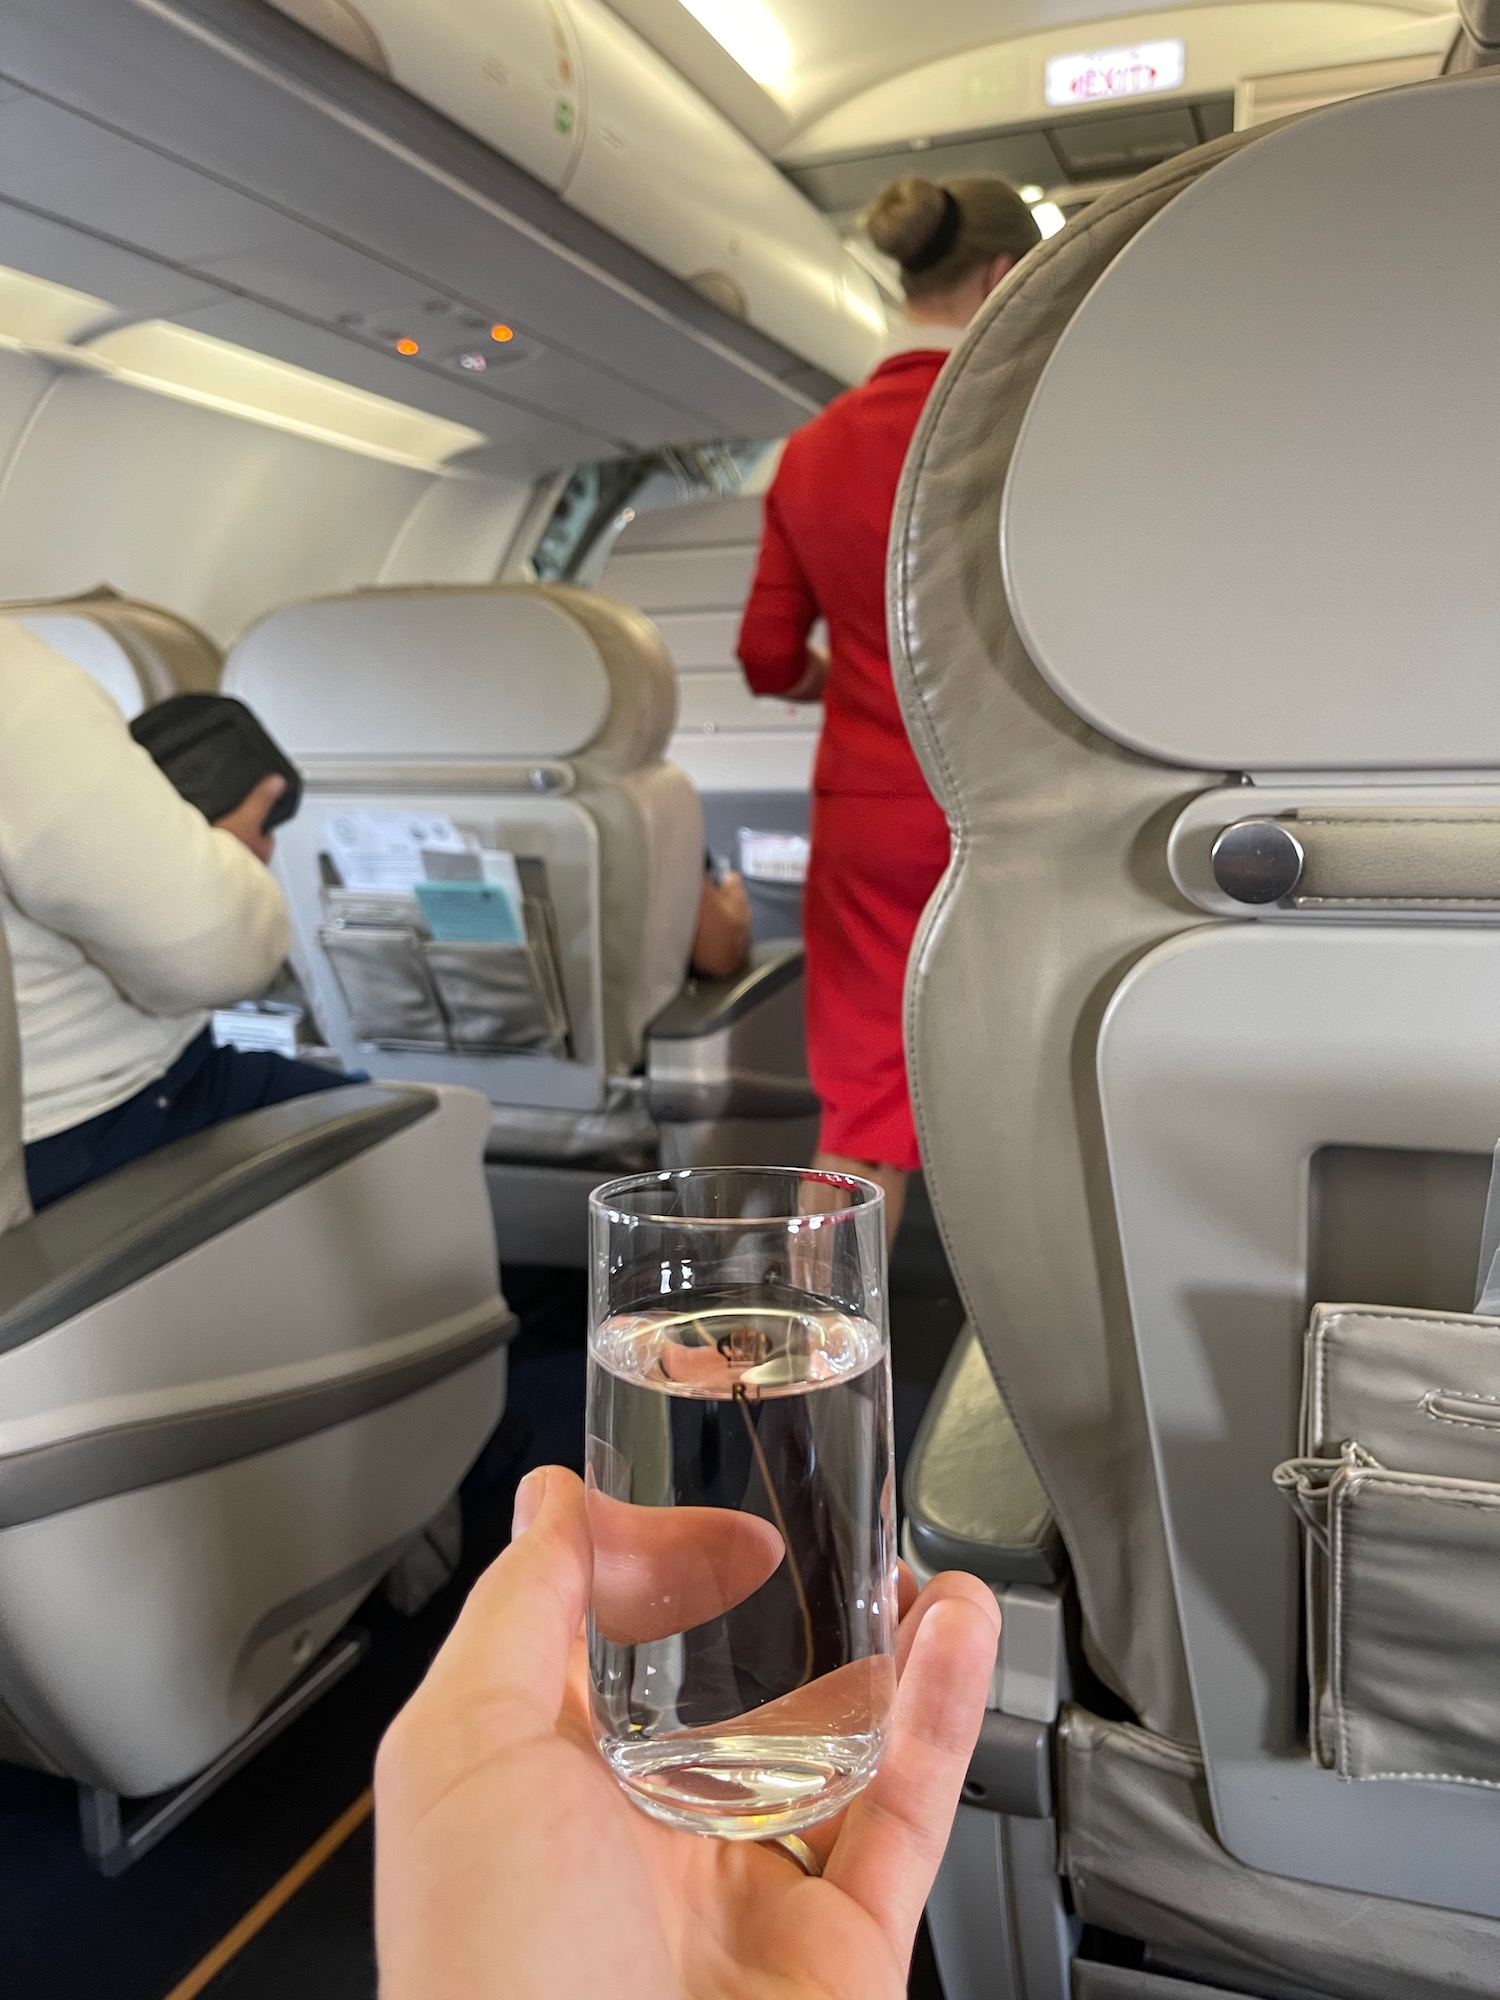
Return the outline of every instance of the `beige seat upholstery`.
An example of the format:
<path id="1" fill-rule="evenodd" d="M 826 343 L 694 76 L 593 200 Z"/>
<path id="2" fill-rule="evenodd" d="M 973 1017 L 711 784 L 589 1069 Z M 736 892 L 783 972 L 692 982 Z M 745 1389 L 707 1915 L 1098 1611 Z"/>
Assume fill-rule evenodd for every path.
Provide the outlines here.
<path id="1" fill-rule="evenodd" d="M 782 1157 L 809 1138 L 800 1015 L 800 952 L 782 950 L 715 1005 L 681 1008 L 704 874 L 703 818 L 693 783 L 663 755 L 678 712 L 674 670 L 654 626 L 637 611 L 595 593 L 562 586 L 392 588 L 289 606 L 259 621 L 232 650 L 223 685 L 253 709 L 305 775 L 304 806 L 278 840 L 276 866 L 293 916 L 294 962 L 327 1040 L 347 1064 L 395 1081 L 470 1083 L 491 1099 L 491 1181 L 504 1254 L 556 1262 L 582 1255 L 585 1194 L 611 1165 L 616 1171 L 729 1146 L 745 1157 Z M 470 1025 L 514 971 L 512 946 L 473 948 L 460 992 L 409 896 L 394 903 L 401 939 L 329 889 L 327 854 L 344 815 L 443 815 L 463 837 L 541 864 L 553 919 L 567 1037 L 523 1043 L 492 1006 L 490 1028 Z M 536 1206 L 554 1199 L 566 1213 L 566 1247 Z M 404 971 L 375 963 L 404 952 Z"/>
<path id="2" fill-rule="evenodd" d="M 143 709 L 177 693 L 217 691 L 223 656 L 212 640 L 191 622 L 161 607 L 121 595 L 105 584 L 71 598 L 14 601 L 0 605 L 0 616 L 13 617 L 100 682 L 131 721 Z"/>
<path id="3" fill-rule="evenodd" d="M 320 1657 L 358 1604 L 449 1500 L 502 1413 L 510 1316 L 500 1293 L 481 1163 L 488 1108 L 473 1092 L 348 1088 L 255 1112 L 161 1150 L 28 1217 L 20 1127 L 20 1061 L 8 963 L 0 943 L 0 1757 L 77 1779 L 92 1804 L 96 1859 L 114 1873 L 140 1850 L 141 1836 L 122 1835 L 114 1795 L 155 1795 L 232 1756 L 246 1732 L 329 1670 Z"/>
<path id="4" fill-rule="evenodd" d="M 1426 1197 L 1500 1137 L 1490 998 L 1500 967 L 1494 578 L 1477 523 L 1500 509 L 1500 435 L 1473 436 L 1474 367 L 1461 364 L 1437 400 L 1412 395 L 1410 360 L 1500 312 L 1500 246 L 1490 205 L 1465 190 L 1500 169 L 1500 79 L 1476 75 L 1355 102 L 1188 155 L 1119 190 L 1022 263 L 941 377 L 909 456 L 893 535 L 890 604 L 896 677 L 915 746 L 955 829 L 954 860 L 920 930 L 909 977 L 909 1059 L 928 1182 L 973 1324 L 1005 1401 L 993 1411 L 992 1477 L 1010 1478 L 1018 1433 L 1060 1528 L 1082 1613 L 1085 1688 L 1071 1711 L 1062 1597 L 1030 1582 L 1008 1587 L 999 1699 L 975 1772 L 997 1809 L 964 1808 L 931 1912 L 949 1997 L 1185 1994 L 1179 1975 L 1239 1994 L 1377 2000 L 1500 1994 L 1500 1793 L 1445 1781 L 1352 1784 L 1318 1765 L 1299 1719 L 1297 1539 L 1270 1475 L 1297 1452 L 1302 1323 L 1320 1270 L 1339 1268 L 1376 1303 L 1422 1306 L 1445 1213 Z M 1253 820 L 1299 851 L 1301 874 L 1258 903 L 1219 836 Z M 1084 1922 L 1135 1940 L 1147 1968 L 1070 1966 Z M 1402 1174 L 1402 1250 L 1385 1242 L 1361 1191 Z M 953 1400 L 962 1453 L 973 1464 L 972 1401 Z M 1329 1246 L 1337 1215 L 1354 1210 L 1357 1245 Z M 1394 194 L 1421 178 L 1422 214 Z M 943 1451 L 940 1407 L 924 1449 Z"/>
<path id="5" fill-rule="evenodd" d="M 316 857 L 326 818 L 344 807 L 441 812 L 490 843 L 545 855 L 559 918 L 575 1053 L 553 1073 L 539 1073 L 534 1058 L 514 1058 L 487 1078 L 493 1100 L 594 1110 L 603 1103 L 606 1077 L 632 1069 L 641 1056 L 645 1025 L 679 989 L 690 949 L 702 870 L 701 820 L 693 787 L 662 755 L 676 715 L 671 665 L 651 625 L 624 607 L 568 587 L 519 586 L 388 589 L 285 607 L 262 620 L 233 648 L 223 686 L 250 706 L 305 773 L 308 803 L 282 842 L 281 868 L 313 989 L 335 1046 L 353 1063 L 358 1048 L 308 935 L 318 921 Z M 390 1074 L 432 1074 L 416 1060 L 384 1066 Z"/>

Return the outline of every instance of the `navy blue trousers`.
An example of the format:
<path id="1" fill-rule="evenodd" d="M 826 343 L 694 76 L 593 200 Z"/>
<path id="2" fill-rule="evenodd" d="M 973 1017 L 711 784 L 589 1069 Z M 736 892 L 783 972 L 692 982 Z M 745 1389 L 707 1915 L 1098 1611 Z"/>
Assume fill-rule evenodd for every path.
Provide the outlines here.
<path id="1" fill-rule="evenodd" d="M 25 1146 L 25 1164 L 33 1209 L 40 1210 L 65 1195 L 165 1145 L 249 1111 L 366 1079 L 339 1075 L 317 1065 L 266 1052 L 216 1048 L 206 1029 L 162 1076 L 134 1096 L 91 1120 Z"/>

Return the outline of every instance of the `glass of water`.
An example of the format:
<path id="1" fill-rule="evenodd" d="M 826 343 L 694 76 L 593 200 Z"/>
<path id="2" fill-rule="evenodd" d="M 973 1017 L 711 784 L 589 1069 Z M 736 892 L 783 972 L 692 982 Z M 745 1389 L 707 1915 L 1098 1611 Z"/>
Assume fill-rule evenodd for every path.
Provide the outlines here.
<path id="1" fill-rule="evenodd" d="M 651 1815 L 697 1832 L 758 1839 L 811 1825 L 845 1805 L 874 1775 L 894 1702 L 896 1621 L 893 1468 L 883 1193 L 853 1177 L 787 1169 L 703 1168 L 642 1175 L 600 1188 L 592 1198 L 586 1485 L 596 1567 L 588 1624 L 593 1722 L 600 1749 L 627 1793 Z"/>

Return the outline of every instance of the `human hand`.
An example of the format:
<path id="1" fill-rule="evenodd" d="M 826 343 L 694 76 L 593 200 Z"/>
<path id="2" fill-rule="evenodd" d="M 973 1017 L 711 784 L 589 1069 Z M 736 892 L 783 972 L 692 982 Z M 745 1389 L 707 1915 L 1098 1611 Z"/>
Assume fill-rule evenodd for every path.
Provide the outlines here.
<path id="1" fill-rule="evenodd" d="M 729 870 L 716 882 L 705 875 L 700 897 L 700 904 L 691 957 L 691 971 L 708 978 L 729 978 L 743 968 L 752 942 L 753 920 L 747 893 L 739 874 Z"/>
<path id="2" fill-rule="evenodd" d="M 619 1790 L 593 1744 L 581 1627 L 595 1561 L 581 1481 L 552 1466 L 530 1476 L 517 1496 L 515 1540 L 479 1581 L 423 1684 L 387 1733 L 377 1760 L 376 1925 L 382 2000 L 710 2000 L 903 2000 L 914 1933 L 951 1826 L 992 1674 L 1000 1616 L 991 1592 L 966 1574 L 939 1576 L 920 1595 L 903 1572 L 898 1693 L 890 1739 L 875 1779 L 841 1816 L 804 1833 L 825 1871 L 812 1880 L 778 1850 L 677 1831 L 646 1816 Z M 747 1582 L 770 1555 L 739 1550 Z"/>
<path id="3" fill-rule="evenodd" d="M 214 822 L 215 826 L 232 834 L 264 864 L 269 864 L 274 850 L 274 834 L 265 831 L 265 822 L 273 807 L 286 790 L 286 780 L 278 774 L 270 774 L 258 783 L 234 811 Z"/>
<path id="4" fill-rule="evenodd" d="M 810 644 L 806 648 L 804 669 L 798 679 L 782 698 L 794 702 L 816 702 L 822 698 L 830 670 L 830 655 L 826 649 Z"/>

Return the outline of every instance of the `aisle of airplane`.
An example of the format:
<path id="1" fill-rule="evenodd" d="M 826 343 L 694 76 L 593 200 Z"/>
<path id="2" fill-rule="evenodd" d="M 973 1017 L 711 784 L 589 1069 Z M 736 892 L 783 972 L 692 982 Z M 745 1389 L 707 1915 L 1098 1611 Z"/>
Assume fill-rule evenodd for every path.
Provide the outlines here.
<path id="1" fill-rule="evenodd" d="M 1500 11 L 1488 0 L 1268 0 L 1141 10 L 849 0 L 0 0 L 0 616 L 88 674 L 131 724 L 182 692 L 236 697 L 297 773 L 274 861 L 292 943 L 274 986 L 214 1015 L 215 1038 L 358 1074 L 358 1086 L 250 1112 L 28 1213 L 19 1032 L 0 932 L 0 1994 L 11 2000 L 375 1997 L 369 1897 L 373 1749 L 508 1532 L 516 1481 L 536 1463 L 583 1465 L 588 1193 L 617 1174 L 812 1159 L 821 1106 L 809 1080 L 802 929 L 821 709 L 749 690 L 735 650 L 784 440 L 909 340 L 900 267 L 871 244 L 867 205 L 897 177 L 1003 176 L 1041 235 L 950 354 L 907 458 L 888 550 L 890 664 L 911 746 L 956 838 L 907 967 L 905 1036 L 924 1159 L 891 1276 L 903 1552 L 920 1578 L 960 1567 L 993 1589 L 1006 1620 L 994 1688 L 912 1978 L 916 2000 L 1500 2000 L 1496 1401 L 1494 936 L 1500 791 L 1491 535 L 1500 479 L 1485 335 L 1499 311 Z M 705 867 L 744 876 L 754 945 L 726 978 L 692 970 Z"/>

